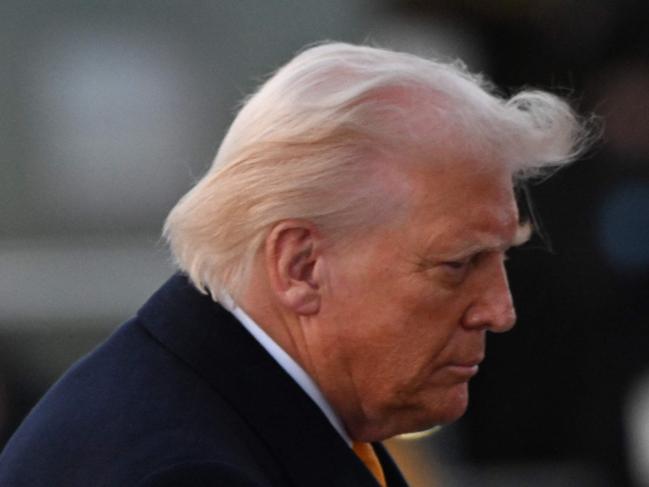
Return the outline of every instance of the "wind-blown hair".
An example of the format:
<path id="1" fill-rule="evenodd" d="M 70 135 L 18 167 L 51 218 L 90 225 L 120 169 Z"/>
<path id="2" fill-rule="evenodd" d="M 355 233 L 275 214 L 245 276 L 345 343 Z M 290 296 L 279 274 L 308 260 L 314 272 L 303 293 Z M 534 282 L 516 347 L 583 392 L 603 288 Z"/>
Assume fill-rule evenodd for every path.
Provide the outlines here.
<path id="1" fill-rule="evenodd" d="M 519 180 L 538 176 L 576 158 L 588 143 L 588 131 L 566 102 L 551 94 L 539 91 L 523 91 L 508 99 L 501 96 L 482 77 L 469 73 L 461 62 L 443 63 L 389 50 L 338 43 L 328 43 L 306 49 L 279 70 L 244 103 L 226 135 L 208 172 L 175 206 L 166 220 L 164 231 L 177 264 L 199 289 L 219 300 L 236 295 L 245 286 L 253 259 L 273 224 L 287 218 L 301 218 L 311 221 L 325 234 L 338 241 L 391 217 L 403 196 L 403 192 L 381 183 L 372 162 L 390 153 L 392 162 L 406 164 L 412 154 L 425 150 L 428 155 L 447 146 L 473 154 L 489 151 L 489 161 L 497 160 L 511 167 L 512 175 Z"/>

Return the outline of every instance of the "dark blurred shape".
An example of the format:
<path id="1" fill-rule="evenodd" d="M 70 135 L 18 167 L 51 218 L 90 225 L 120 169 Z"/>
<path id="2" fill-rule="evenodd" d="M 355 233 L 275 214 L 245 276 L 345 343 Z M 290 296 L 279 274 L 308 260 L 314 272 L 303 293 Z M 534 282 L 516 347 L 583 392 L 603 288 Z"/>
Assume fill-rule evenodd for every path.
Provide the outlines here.
<path id="1" fill-rule="evenodd" d="M 612 188 L 604 198 L 600 211 L 599 237 L 604 255 L 613 269 L 617 272 L 633 275 L 646 274 L 649 270 L 649 184 L 644 184 L 630 181 L 626 184 L 621 184 Z"/>
<path id="2" fill-rule="evenodd" d="M 606 136 L 609 147 L 625 159 L 619 162 L 628 165 L 635 164 L 644 165 L 649 157 L 649 90 L 649 52 L 640 54 L 631 52 L 625 57 L 601 72 L 590 81 L 589 85 L 596 96 L 598 109 L 605 118 L 607 127 Z"/>
<path id="3" fill-rule="evenodd" d="M 635 485 L 644 487 L 649 486 L 649 368 L 633 385 L 626 399 L 625 415 L 627 419 L 626 424 L 626 432 L 628 437 L 629 457 L 629 462 L 631 473 L 635 481 Z"/>

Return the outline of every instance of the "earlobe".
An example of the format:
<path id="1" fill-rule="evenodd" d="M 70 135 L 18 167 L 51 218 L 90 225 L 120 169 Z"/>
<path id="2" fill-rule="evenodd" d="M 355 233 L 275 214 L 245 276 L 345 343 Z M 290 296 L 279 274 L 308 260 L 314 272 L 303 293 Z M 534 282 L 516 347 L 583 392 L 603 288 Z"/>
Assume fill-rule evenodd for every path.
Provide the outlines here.
<path id="1" fill-rule="evenodd" d="M 283 299 L 284 304 L 291 309 L 297 314 L 302 315 L 313 315 L 318 313 L 320 305 L 320 298 L 318 293 L 306 290 L 302 287 L 299 288 L 293 287 L 284 294 Z"/>
<path id="2" fill-rule="evenodd" d="M 308 222 L 300 220 L 285 220 L 275 225 L 267 237 L 265 244 L 265 259 L 271 288 L 280 303 L 289 310 L 300 315 L 311 315 L 317 313 L 320 307 L 320 284 L 318 280 L 317 269 L 321 255 L 321 238 L 315 226 Z"/>

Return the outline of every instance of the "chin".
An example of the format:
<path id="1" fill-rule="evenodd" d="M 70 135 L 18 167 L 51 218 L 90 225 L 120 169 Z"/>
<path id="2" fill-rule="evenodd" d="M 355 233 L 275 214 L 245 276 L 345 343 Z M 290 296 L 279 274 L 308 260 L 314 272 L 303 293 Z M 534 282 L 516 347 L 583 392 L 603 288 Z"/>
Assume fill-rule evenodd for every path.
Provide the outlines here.
<path id="1" fill-rule="evenodd" d="M 382 439 L 405 434 L 414 434 L 434 430 L 438 427 L 452 423 L 462 417 L 466 411 L 468 404 L 468 395 L 465 400 L 456 400 L 442 404 L 438 404 L 434 407 L 421 408 L 418 413 L 412 413 L 407 416 L 401 417 L 402 421 L 394 423 L 389 432 L 382 431 Z"/>
<path id="2" fill-rule="evenodd" d="M 445 412 L 435 424 L 436 425 L 446 425 L 452 423 L 456 421 L 462 417 L 466 411 L 467 407 L 465 406 L 460 408 L 456 408 Z"/>
<path id="3" fill-rule="evenodd" d="M 427 429 L 434 426 L 448 424 L 454 422 L 464 415 L 467 409 L 469 400 L 468 383 L 462 383 L 454 387 L 448 391 L 442 397 L 438 397 L 432 400 L 428 403 L 429 407 L 426 408 L 428 416 L 426 423 L 422 429 Z"/>
<path id="4" fill-rule="evenodd" d="M 358 427 L 349 432 L 356 441 L 382 441 L 388 438 L 403 434 L 421 432 L 454 422 L 464 414 L 468 406 L 468 383 L 462 383 L 443 391 L 437 390 L 407 407 L 387 408 L 375 416 L 375 420 L 362 423 Z"/>

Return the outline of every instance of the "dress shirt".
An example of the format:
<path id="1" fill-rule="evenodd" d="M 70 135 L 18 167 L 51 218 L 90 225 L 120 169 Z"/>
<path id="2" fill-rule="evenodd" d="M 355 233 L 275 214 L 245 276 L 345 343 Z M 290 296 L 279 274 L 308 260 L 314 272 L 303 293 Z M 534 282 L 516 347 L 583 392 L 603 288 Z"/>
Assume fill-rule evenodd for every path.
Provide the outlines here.
<path id="1" fill-rule="evenodd" d="M 341 436 L 346 443 L 351 447 L 352 443 L 343 426 L 342 422 L 324 396 L 319 388 L 313 380 L 301 366 L 278 344 L 237 304 L 230 299 L 222 303 L 238 320 L 259 343 L 316 404 L 322 411 L 334 428 Z"/>

